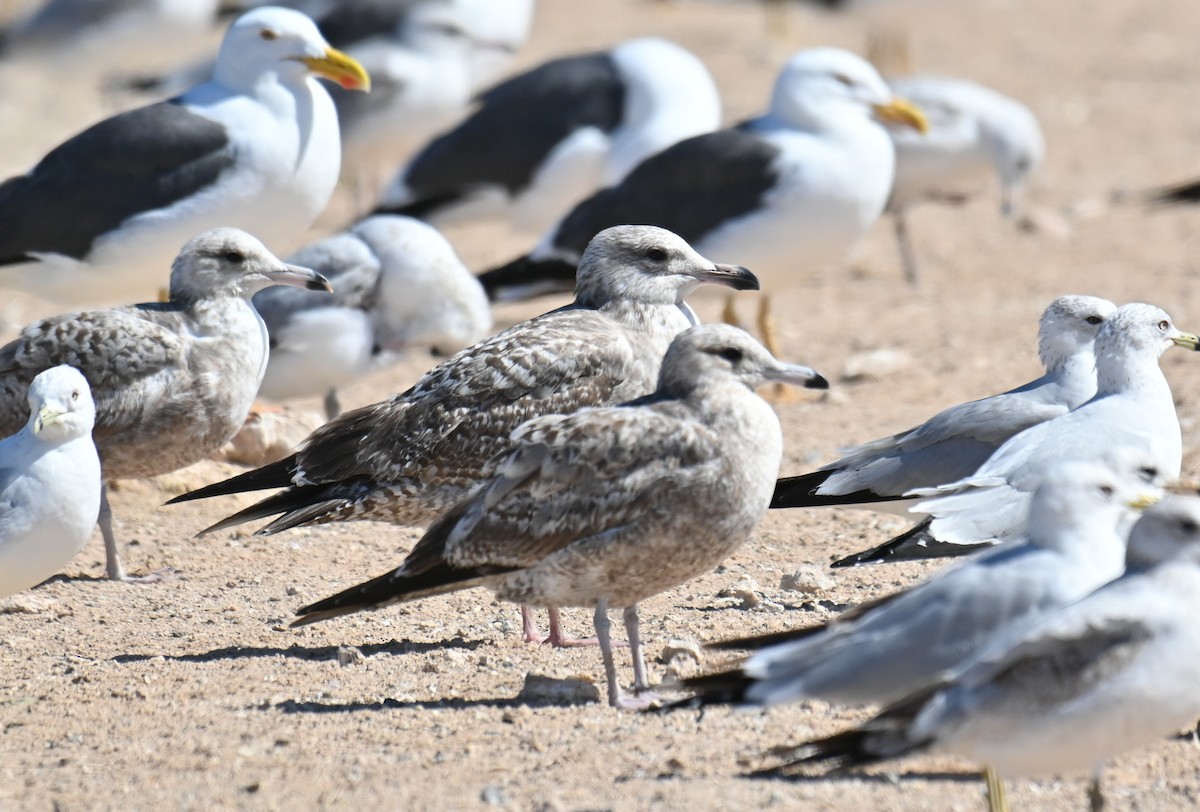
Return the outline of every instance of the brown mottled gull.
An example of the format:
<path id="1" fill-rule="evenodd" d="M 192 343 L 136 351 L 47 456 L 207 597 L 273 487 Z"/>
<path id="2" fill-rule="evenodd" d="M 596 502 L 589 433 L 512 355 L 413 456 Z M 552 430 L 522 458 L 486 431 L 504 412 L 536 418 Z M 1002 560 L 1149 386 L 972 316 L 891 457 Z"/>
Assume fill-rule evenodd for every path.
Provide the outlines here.
<path id="1" fill-rule="evenodd" d="M 824 389 L 826 380 L 807 367 L 780 363 L 743 331 L 727 325 L 703 325 L 680 333 L 667 351 L 655 393 L 619 406 L 586 409 L 571 415 L 549 415 L 525 422 L 512 435 L 513 450 L 496 464 L 493 476 L 431 527 L 399 569 L 300 610 L 297 625 L 474 586 L 488 586 L 502 599 L 535 605 L 595 607 L 595 627 L 604 659 L 610 705 L 625 705 L 613 660 L 607 609 L 623 606 L 637 689 L 649 687 L 638 629 L 637 603 L 711 569 L 743 543 L 767 509 L 782 454 L 782 435 L 776 414 L 753 390 L 769 380 Z"/>
<path id="2" fill-rule="evenodd" d="M 697 322 L 683 298 L 703 282 L 741 289 L 757 289 L 757 279 L 743 267 L 712 264 L 672 232 L 649 226 L 618 226 L 598 233 L 585 253 L 573 304 L 524 322 L 460 352 L 425 375 L 410 389 L 386 401 L 346 413 L 317 430 L 289 458 L 176 498 L 172 502 L 278 487 L 286 489 L 202 531 L 208 532 L 271 515 L 283 514 L 257 532 L 267 535 L 304 524 L 370 519 L 423 527 L 468 496 L 480 479 L 485 462 L 508 449 L 510 432 L 529 418 L 574 411 L 585 406 L 619 403 L 653 392 L 663 354 L 676 334 Z"/>
<path id="3" fill-rule="evenodd" d="M 226 443 L 243 424 L 267 363 L 267 329 L 248 301 L 257 290 L 275 283 L 327 289 L 327 281 L 308 269 L 283 264 L 254 237 L 235 229 L 215 229 L 187 242 L 171 268 L 169 301 L 66 314 L 34 322 L 0 351 L 0 435 L 15 432 L 28 418 L 27 390 L 35 375 L 53 366 L 66 363 L 80 370 L 89 383 L 96 406 L 94 438 L 103 466 L 99 523 L 105 540 L 108 577 L 125 579 L 112 528 L 106 492 L 108 481 L 160 475 L 196 462 Z"/>

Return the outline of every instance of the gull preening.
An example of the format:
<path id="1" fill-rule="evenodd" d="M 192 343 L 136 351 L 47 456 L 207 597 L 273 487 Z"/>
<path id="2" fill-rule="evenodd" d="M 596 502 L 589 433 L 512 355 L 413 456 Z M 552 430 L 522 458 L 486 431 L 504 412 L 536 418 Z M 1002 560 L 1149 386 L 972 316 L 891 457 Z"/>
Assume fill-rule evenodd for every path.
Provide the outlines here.
<path id="1" fill-rule="evenodd" d="M 928 684 L 1016 624 L 1084 597 L 1123 573 L 1126 553 L 1127 510 L 1146 507 L 1162 497 L 1157 479 L 1147 483 L 1143 469 L 1153 464 L 1148 453 L 1127 446 L 1113 449 L 1106 463 L 1065 462 L 1052 470 L 1032 497 L 1027 535 L 1002 548 L 989 550 L 918 585 L 846 611 L 826 625 L 717 644 L 722 649 L 755 649 L 755 653 L 732 670 L 685 680 L 682 687 L 696 692 L 695 698 L 677 703 L 684 707 L 728 702 L 766 705 L 809 698 L 852 704 L 886 704 L 900 699 Z"/>
<path id="2" fill-rule="evenodd" d="M 701 325 L 680 333 L 666 353 L 655 393 L 619 406 L 585 409 L 574 414 L 545 416 L 523 423 L 511 436 L 512 449 L 472 494 L 433 525 L 397 570 L 299 610 L 294 626 L 475 586 L 489 586 L 499 598 L 524 604 L 591 607 L 604 662 L 609 703 L 618 707 L 645 703 L 623 695 L 612 652 L 608 609 L 623 607 L 637 691 L 650 687 L 638 627 L 637 603 L 710 570 L 742 544 L 765 513 L 783 451 L 779 418 L 753 390 L 769 380 L 824 389 L 826 380 L 807 367 L 781 363 L 740 329 L 725 325 Z"/>
<path id="3" fill-rule="evenodd" d="M 283 264 L 255 238 L 235 229 L 217 229 L 188 241 L 171 267 L 170 301 L 72 313 L 41 320 L 24 328 L 16 339 L 0 349 L 0 434 L 11 433 L 28 420 L 27 394 L 32 380 L 45 369 L 64 363 L 76 367 L 89 382 L 96 407 L 93 435 L 102 465 L 99 523 L 105 541 L 108 577 L 125 579 L 107 498 L 107 485 L 114 480 L 154 476 L 173 471 L 205 458 L 230 440 L 245 421 L 267 363 L 267 330 L 248 300 L 258 289 L 278 283 L 327 290 L 328 282 L 310 270 Z"/>
<path id="4" fill-rule="evenodd" d="M 1095 341 L 1097 388 L 1095 396 L 1071 412 L 1032 427 L 1008 440 L 972 475 L 950 484 L 913 490 L 909 495 L 922 497 L 911 510 L 931 517 L 913 529 L 874 549 L 848 557 L 838 564 L 852 564 L 961 555 L 984 543 L 1004 543 L 1025 531 L 1030 497 L 1052 466 L 1064 460 L 1098 460 L 1115 445 L 1130 445 L 1150 452 L 1157 475 L 1172 480 L 1179 476 L 1182 462 L 1182 438 L 1171 389 L 1159 365 L 1160 355 L 1173 345 L 1200 350 L 1200 337 L 1179 331 L 1163 309 L 1140 302 L 1120 306 L 1098 331 Z"/>
<path id="5" fill-rule="evenodd" d="M 101 479 L 99 458 L 91 434 L 96 411 L 86 379 L 73 367 L 59 365 L 39 373 L 28 387 L 29 420 L 19 432 L 0 441 L 0 597 L 6 597 L 34 586 L 60 571 L 83 547 L 96 524 L 100 506 Z"/>
<path id="6" fill-rule="evenodd" d="M 313 244 L 292 255 L 288 261 L 321 273 L 333 286 L 333 294 L 277 286 L 259 292 L 252 300 L 270 333 L 270 358 L 258 395 L 275 401 L 325 394 L 326 415 L 331 418 L 342 411 L 336 390 L 399 359 L 408 350 L 423 348 L 448 356 L 484 338 L 492 328 L 490 307 L 481 285 L 463 264 L 448 241 L 435 228 L 408 217 L 381 215 L 367 218 L 345 231 Z"/>
<path id="7" fill-rule="evenodd" d="M 435 223 L 501 214 L 517 229 L 540 234 L 582 199 L 601 188 L 616 184 L 642 160 L 683 139 L 713 130 L 720 125 L 720 103 L 716 87 L 704 64 L 685 49 L 659 38 L 642 38 L 620 44 L 610 50 L 555 59 L 505 81 L 480 95 L 477 108 L 463 121 L 428 144 L 407 163 L 385 192 L 377 211 L 420 217 Z"/>
<path id="8" fill-rule="evenodd" d="M 839 506 L 905 514 L 917 498 L 905 496 L 913 489 L 940 486 L 970 476 L 1008 439 L 1034 425 L 1062 415 L 1091 399 L 1096 392 L 1094 341 L 1101 326 L 1117 309 L 1111 301 L 1091 296 L 1069 295 L 1056 298 L 1043 312 L 1039 321 L 1038 352 L 1045 374 L 1021 386 L 993 396 L 949 407 L 917 427 L 843 450 L 841 458 L 810 473 L 779 479 L 771 508 Z"/>
<path id="9" fill-rule="evenodd" d="M 122 113 L 102 121 L 53 149 L 28 173 L 0 183 L 0 286 L 17 287 L 68 302 L 110 301 L 153 294 L 161 274 L 184 243 L 207 229 L 231 225 L 250 231 L 268 244 L 289 247 L 297 242 L 325 207 L 338 179 L 341 152 L 336 114 L 327 91 L 313 78 L 318 75 L 356 89 L 369 89 L 369 78 L 357 62 L 329 46 L 308 17 L 286 9 L 266 7 L 239 16 L 224 37 L 212 79 L 174 99 Z"/>

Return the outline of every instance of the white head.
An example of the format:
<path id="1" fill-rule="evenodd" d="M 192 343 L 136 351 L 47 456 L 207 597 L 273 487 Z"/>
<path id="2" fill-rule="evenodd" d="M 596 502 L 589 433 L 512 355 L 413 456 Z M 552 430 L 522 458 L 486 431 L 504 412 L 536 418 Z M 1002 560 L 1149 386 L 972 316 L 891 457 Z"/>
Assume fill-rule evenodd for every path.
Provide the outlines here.
<path id="1" fill-rule="evenodd" d="M 1136 359 L 1156 359 L 1174 344 L 1193 350 L 1200 349 L 1200 339 L 1195 334 L 1183 333 L 1175 327 L 1169 315 L 1157 306 L 1141 303 L 1131 303 L 1119 307 L 1099 330 L 1095 342 L 1097 376 L 1101 391 L 1108 392 L 1120 390 L 1128 383 L 1130 374 L 1140 367 Z"/>
<path id="2" fill-rule="evenodd" d="M 1200 564 L 1200 496 L 1169 495 L 1160 503 L 1148 509 L 1133 527 L 1130 533 L 1126 563 L 1127 570 L 1143 570 L 1172 559 L 1184 557 Z"/>
<path id="3" fill-rule="evenodd" d="M 203 233 L 186 243 L 172 265 L 170 284 L 170 298 L 172 302 L 183 304 L 205 299 L 236 297 L 248 299 L 261 288 L 279 284 L 327 291 L 331 289 L 327 280 L 312 270 L 283 263 L 258 240 L 246 232 L 232 228 L 218 228 Z"/>
<path id="4" fill-rule="evenodd" d="M 998 102 L 988 111 L 988 115 L 980 117 L 980 125 L 985 147 L 1001 184 L 1002 200 L 1002 210 L 1006 215 L 1013 212 L 1013 197 L 1031 172 L 1041 164 L 1045 157 L 1045 143 L 1041 128 L 1034 114 L 1024 105 L 1000 96 Z"/>
<path id="5" fill-rule="evenodd" d="M 715 323 L 688 328 L 675 337 L 664 356 L 657 389 L 658 394 L 681 397 L 700 387 L 732 380 L 753 390 L 769 382 L 777 382 L 818 389 L 828 389 L 828 381 L 810 367 L 781 362 L 774 358 L 768 350 L 742 329 L 730 325 Z"/>
<path id="6" fill-rule="evenodd" d="M 771 114 L 798 129 L 817 132 L 844 126 L 845 122 L 874 119 L 909 126 L 924 133 L 929 125 L 918 108 L 894 95 L 874 67 L 865 60 L 847 51 L 831 48 L 817 48 L 801 51 L 791 58 L 779 75 L 774 86 L 770 107 Z"/>
<path id="7" fill-rule="evenodd" d="M 1047 370 L 1053 370 L 1069 359 L 1082 353 L 1092 356 L 1094 340 L 1102 325 L 1118 309 L 1115 304 L 1105 299 L 1081 295 L 1065 295 L 1057 298 L 1048 305 L 1040 318 L 1039 331 L 1039 357 Z"/>
<path id="8" fill-rule="evenodd" d="M 346 88 L 366 91 L 370 89 L 370 77 L 357 61 L 331 47 L 321 34 L 312 20 L 300 12 L 274 6 L 263 6 L 250 11 L 237 18 L 226 32 L 217 57 L 214 78 L 226 86 L 239 90 L 251 90 L 265 77 L 275 77 L 283 84 L 300 85 L 312 74 L 328 79 Z"/>
<path id="9" fill-rule="evenodd" d="M 60 365 L 43 371 L 34 378 L 29 388 L 27 397 L 30 409 L 30 417 L 26 428 L 41 441 L 56 444 L 87 435 L 92 431 L 95 418 L 95 407 L 89 386 L 83 375 L 75 368 L 65 365 Z"/>
<path id="10" fill-rule="evenodd" d="M 723 285 L 738 290 L 758 290 L 760 284 L 751 272 L 739 266 L 715 264 L 701 256 L 681 237 L 665 229 L 653 226 L 622 225 L 608 228 L 600 232 L 590 241 L 581 258 L 576 275 L 576 302 L 590 306 L 598 306 L 612 301 L 627 300 L 650 304 L 678 304 L 699 285 L 707 283 Z"/>

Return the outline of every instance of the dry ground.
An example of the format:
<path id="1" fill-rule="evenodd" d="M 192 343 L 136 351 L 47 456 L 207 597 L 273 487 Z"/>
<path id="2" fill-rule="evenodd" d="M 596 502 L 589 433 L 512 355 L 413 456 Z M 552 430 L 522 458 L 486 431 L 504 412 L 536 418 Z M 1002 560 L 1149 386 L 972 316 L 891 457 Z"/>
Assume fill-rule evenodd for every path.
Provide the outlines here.
<path id="1" fill-rule="evenodd" d="M 504 808 L 527 810 L 722 808 L 974 810 L 983 800 L 967 764 L 918 759 L 855 777 L 759 780 L 740 777 L 771 746 L 834 730 L 861 715 L 814 703 L 754 712 L 636 716 L 594 704 L 568 705 L 518 699 L 527 674 L 596 679 L 602 670 L 595 650 L 554 651 L 520 643 L 516 609 L 475 591 L 290 632 L 285 622 L 298 605 L 390 568 L 417 535 L 410 530 L 364 524 L 302 530 L 263 540 L 238 531 L 195 541 L 191 534 L 245 501 L 161 508 L 167 497 L 237 470 L 206 462 L 180 474 L 123 486 L 112 499 L 133 571 L 176 567 L 178 580 L 150 587 L 98 581 L 103 561 L 98 537 L 61 577 L 11 602 L 0 622 L 0 809 L 101 809 Z M 1200 328 L 1196 233 L 1200 211 L 1163 211 L 1111 201 L 1113 190 L 1134 190 L 1200 173 L 1196 0 L 948 1 L 908 24 L 917 68 L 972 78 L 1028 101 L 1043 121 L 1051 152 L 1029 195 L 1042 228 L 1024 232 L 1001 220 L 991 199 L 958 210 L 924 209 L 913 220 L 927 278 L 918 290 L 903 285 L 888 228 L 881 224 L 846 268 L 810 269 L 797 256 L 797 284 L 783 295 L 785 354 L 824 370 L 836 383 L 829 397 L 779 407 L 787 442 L 785 472 L 799 472 L 834 456 L 838 447 L 902 429 L 945 405 L 1013 386 L 1036 375 L 1035 319 L 1049 298 L 1068 291 L 1165 306 L 1184 330 Z M 700 640 L 818 622 L 837 608 L 907 585 L 928 570 L 918 565 L 840 573 L 814 595 L 782 591 L 781 575 L 881 540 L 905 523 L 866 512 L 775 512 L 723 569 L 645 603 L 641 616 L 652 659 L 673 639 Z M 542 0 L 526 63 L 640 33 L 671 35 L 711 65 L 733 119 L 761 108 L 774 71 L 792 48 L 826 43 L 862 49 L 867 21 L 791 9 L 783 35 L 768 39 L 757 3 Z M 49 146 L 119 103 L 93 94 L 93 77 L 65 85 L 0 69 L 0 171 L 21 171 Z M 1114 809 L 1171 810 L 1195 806 L 1200 784 L 1195 744 L 1167 741 L 1117 760 L 1105 775 Z M 1200 360 L 1175 351 L 1164 359 L 1185 429 L 1185 475 L 1199 473 Z M 1081 809 L 1084 775 L 1011 784 L 1015 808 Z M 451 234 L 473 268 L 511 256 L 526 245 L 496 229 L 478 228 Z M 371 402 L 408 386 L 425 363 L 416 359 L 346 392 L 348 404 Z M 901 351 L 911 362 L 859 382 L 838 379 L 849 357 L 883 347 Z M 769 598 L 759 609 L 741 609 L 717 593 L 747 577 Z M 13 297 L 0 300 L 7 330 L 48 305 Z M 321 227 L 327 232 L 350 216 L 350 195 L 342 195 Z M 505 322 L 527 317 L 548 304 L 502 310 Z M 590 613 L 574 610 L 567 617 L 576 632 L 587 629 Z"/>

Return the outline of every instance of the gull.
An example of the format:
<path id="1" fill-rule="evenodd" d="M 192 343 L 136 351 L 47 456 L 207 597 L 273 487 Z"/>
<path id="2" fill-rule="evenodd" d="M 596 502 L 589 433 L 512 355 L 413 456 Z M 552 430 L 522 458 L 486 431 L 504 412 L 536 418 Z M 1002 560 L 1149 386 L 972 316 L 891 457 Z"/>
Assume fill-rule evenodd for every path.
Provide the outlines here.
<path id="1" fill-rule="evenodd" d="M 270 244 L 294 244 L 325 207 L 339 175 L 340 151 L 336 115 L 327 92 L 312 78 L 315 74 L 365 91 L 370 81 L 358 62 L 329 47 L 308 18 L 290 10 L 267 7 L 252 11 L 235 20 L 224 37 L 212 80 L 168 101 L 122 113 L 98 123 L 52 150 L 28 173 L 0 183 L 0 283 L 63 301 L 80 302 L 147 294 L 180 245 L 206 229 L 230 225 L 249 230 Z"/>
<path id="2" fill-rule="evenodd" d="M 935 487 L 915 489 L 910 495 L 924 497 L 910 509 L 931 517 L 913 529 L 871 550 L 853 555 L 837 563 L 843 565 L 962 555 L 985 543 L 1004 543 L 1024 531 L 1030 497 L 1053 463 L 1070 459 L 1095 460 L 1115 445 L 1133 445 L 1149 451 L 1161 476 L 1178 478 L 1182 459 L 1182 438 L 1170 387 L 1158 364 L 1159 356 L 1172 346 L 1200 349 L 1200 337 L 1177 330 L 1166 311 L 1148 304 L 1134 303 L 1120 306 L 1102 326 L 1095 339 L 1097 391 L 1094 397 L 1073 411 L 1030 428 L 1005 442 L 974 474 L 956 482 Z"/>
<path id="3" fill-rule="evenodd" d="M 574 303 L 517 325 L 456 354 L 423 376 L 412 388 L 385 401 L 348 412 L 315 431 L 286 459 L 172 499 L 170 503 L 270 488 L 285 489 L 201 531 L 207 533 L 252 520 L 279 515 L 257 533 L 268 534 L 312 523 L 369 519 L 424 527 L 472 493 L 490 458 L 509 449 L 511 431 L 530 418 L 630 400 L 653 392 L 663 354 L 676 334 L 698 322 L 684 298 L 702 284 L 719 284 L 739 290 L 757 289 L 757 279 L 743 267 L 712 264 L 675 234 L 650 226 L 618 226 L 599 233 L 583 254 Z"/>
<path id="4" fill-rule="evenodd" d="M 637 603 L 712 569 L 745 541 L 765 513 L 782 454 L 782 438 L 778 417 L 753 389 L 769 381 L 823 388 L 826 381 L 810 368 L 781 363 L 740 329 L 719 324 L 693 327 L 677 336 L 666 353 L 655 393 L 619 406 L 585 409 L 573 415 L 542 416 L 522 424 L 512 435 L 512 448 L 472 495 L 435 522 L 398 569 L 299 610 L 294 626 L 475 586 L 489 586 L 500 599 L 528 604 L 595 607 L 594 622 L 604 662 L 609 704 L 620 708 L 644 704 L 644 698 L 624 698 L 614 662 L 607 609 L 622 607 L 638 692 L 649 687 L 638 626 Z"/>
<path id="5" fill-rule="evenodd" d="M 1062 415 L 1091 399 L 1096 393 L 1094 342 L 1098 330 L 1117 308 L 1112 302 L 1092 296 L 1067 295 L 1056 298 L 1044 311 L 1039 322 L 1038 353 L 1046 374 L 1005 393 L 949 407 L 917 427 L 844 450 L 842 458 L 811 473 L 780 479 L 772 503 L 772 508 L 841 506 L 904 514 L 917 499 L 903 496 L 914 489 L 943 485 L 971 475 L 1008 439 L 1034 425 Z"/>
<path id="6" fill-rule="evenodd" d="M 1123 573 L 1126 548 L 1123 522 L 1129 508 L 1144 508 L 1162 497 L 1154 477 L 1145 473 L 1154 464 L 1148 453 L 1128 446 L 1113 449 L 1106 463 L 1066 462 L 1053 468 L 1031 498 L 1027 535 L 1001 548 L 992 549 L 915 586 L 849 610 L 826 625 L 718 644 L 721 649 L 756 649 L 756 653 L 731 670 L 684 680 L 682 687 L 698 694 L 677 706 L 694 706 L 721 703 L 768 705 L 809 698 L 848 704 L 885 704 L 899 700 L 926 685 L 1013 625 L 1081 598 Z"/>
<path id="7" fill-rule="evenodd" d="M 609 50 L 554 59 L 502 83 L 481 94 L 478 106 L 464 121 L 424 146 L 399 173 L 384 194 L 376 211 L 410 215 L 438 223 L 502 214 L 519 231 L 543 232 L 580 200 L 602 187 L 614 185 L 642 160 L 683 139 L 713 130 L 720 124 L 720 103 L 716 87 L 704 64 L 683 48 L 659 38 L 642 38 L 625 42 Z"/>
<path id="8" fill-rule="evenodd" d="M 800 746 L 796 751 L 799 762 L 833 761 L 842 766 L 856 766 L 918 753 L 952 753 L 988 765 L 989 797 L 1003 797 L 1000 776 L 1036 776 L 1091 769 L 1094 776 L 1090 792 L 1092 810 L 1104 807 L 1098 774 L 1106 760 L 1122 752 L 1153 743 L 1194 722 L 1200 711 L 1200 633 L 1194 620 L 1200 609 L 1200 498 L 1174 495 L 1146 511 L 1130 533 L 1125 575 L 1075 603 L 1046 614 L 996 640 L 973 659 L 855 729 Z"/>
<path id="9" fill-rule="evenodd" d="M 329 283 L 310 270 L 283 264 L 253 237 L 235 229 L 217 229 L 198 236 L 185 245 L 171 268 L 169 301 L 66 314 L 44 319 L 25 327 L 14 341 L 0 348 L 0 434 L 12 433 L 29 419 L 28 394 L 31 381 L 44 370 L 65 363 L 77 368 L 88 381 L 96 406 L 94 438 L 102 466 L 99 521 L 106 548 L 106 572 L 110 579 L 126 580 L 112 526 L 106 488 L 113 480 L 149 477 L 171 472 L 205 458 L 233 437 L 245 420 L 267 363 L 267 330 L 248 300 L 257 290 L 276 283 L 326 289 Z"/>
<path id="10" fill-rule="evenodd" d="M 95 526 L 100 506 L 100 462 L 91 435 L 96 410 L 86 381 L 76 369 L 61 364 L 37 374 L 28 390 L 29 420 L 19 432 L 0 441 L 0 597 L 6 597 L 32 587 L 55 574 L 80 551 Z"/>
<path id="11" fill-rule="evenodd" d="M 591 235 L 610 224 L 634 222 L 660 225 L 680 234 L 706 255 L 743 260 L 767 279 L 767 290 L 793 283 L 802 269 L 840 258 L 881 215 L 890 192 L 894 170 L 894 147 L 880 120 L 888 120 L 923 130 L 927 124 L 917 108 L 895 97 L 872 66 L 853 54 L 832 48 L 804 50 L 792 57 L 776 79 L 768 113 L 736 127 L 688 138 L 643 161 L 617 185 L 583 200 L 552 229 L 530 253 L 480 277 L 494 300 L 510 298 L 569 287 L 582 249 Z M 769 349 L 775 351 L 767 298 L 763 297 L 759 326 Z"/>
<path id="12" fill-rule="evenodd" d="M 1013 215 L 1015 195 L 1030 174 L 1044 161 L 1045 141 L 1036 117 L 1025 105 L 988 88 L 969 81 L 931 76 L 912 76 L 887 80 L 893 91 L 918 105 L 928 118 L 929 131 L 921 135 L 904 128 L 889 129 L 896 149 L 895 179 L 887 210 L 891 215 L 907 279 L 916 284 L 918 275 L 916 256 L 909 237 L 907 211 L 923 201 L 963 202 L 994 176 L 1000 185 L 1002 214 Z"/>
<path id="13" fill-rule="evenodd" d="M 318 271 L 332 283 L 334 295 L 285 287 L 274 287 L 258 292 L 252 301 L 269 328 L 270 357 L 258 396 L 276 401 L 323 394 L 329 419 L 341 412 L 336 390 L 372 371 L 386 367 L 410 348 L 427 348 L 447 356 L 480 340 L 491 330 L 492 320 L 487 297 L 475 276 L 466 269 L 448 241 L 435 228 L 408 217 L 381 215 L 365 219 L 346 231 L 320 241 L 291 256 L 288 261 Z"/>

